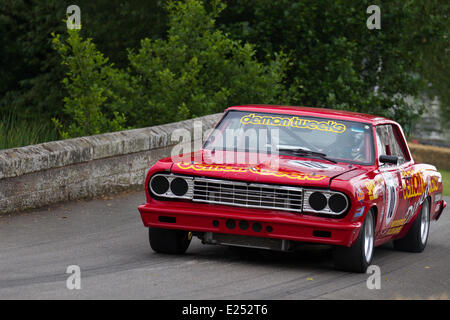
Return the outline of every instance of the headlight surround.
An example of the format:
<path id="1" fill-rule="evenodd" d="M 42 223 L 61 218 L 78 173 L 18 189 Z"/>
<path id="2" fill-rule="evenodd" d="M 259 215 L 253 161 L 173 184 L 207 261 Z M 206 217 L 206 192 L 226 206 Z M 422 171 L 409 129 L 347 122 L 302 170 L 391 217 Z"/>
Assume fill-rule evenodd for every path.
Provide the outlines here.
<path id="1" fill-rule="evenodd" d="M 162 195 L 166 193 L 169 189 L 170 185 L 170 183 L 166 177 L 162 175 L 157 175 L 152 178 L 150 182 L 150 185 L 152 192 L 158 195 Z"/>
<path id="2" fill-rule="evenodd" d="M 336 213 L 341 213 L 345 211 L 348 205 L 348 203 L 347 198 L 343 195 L 339 193 L 334 193 L 336 194 L 331 195 L 329 199 L 328 200 L 328 205 L 331 210 L 332 211 Z"/>
<path id="3" fill-rule="evenodd" d="M 173 174 L 157 173 L 151 177 L 148 186 L 150 191 L 154 196 L 159 197 L 181 199 L 192 199 L 193 195 L 193 177 L 172 175 Z"/>
<path id="4" fill-rule="evenodd" d="M 177 196 L 183 196 L 188 192 L 189 188 L 189 186 L 187 182 L 184 178 L 179 177 L 175 177 L 170 183 L 170 189 L 173 194 Z"/>
<path id="5" fill-rule="evenodd" d="M 328 202 L 326 197 L 322 192 L 316 191 L 312 193 L 311 193 L 308 199 L 308 203 L 311 208 L 316 211 L 320 211 L 326 208 Z"/>
<path id="6" fill-rule="evenodd" d="M 313 213 L 330 215 L 337 216 L 343 214 L 349 207 L 349 202 L 348 197 L 344 194 L 340 192 L 331 191 L 325 190 L 317 190 L 303 189 L 304 191 L 303 212 L 308 213 Z"/>

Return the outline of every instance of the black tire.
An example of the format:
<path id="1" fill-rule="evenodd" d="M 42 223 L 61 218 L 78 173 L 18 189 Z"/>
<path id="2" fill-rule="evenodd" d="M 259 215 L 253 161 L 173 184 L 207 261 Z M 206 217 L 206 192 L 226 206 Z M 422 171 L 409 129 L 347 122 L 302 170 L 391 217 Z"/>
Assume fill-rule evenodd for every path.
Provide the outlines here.
<path id="1" fill-rule="evenodd" d="M 344 246 L 336 247 L 333 251 L 333 257 L 336 268 L 340 270 L 362 273 L 366 272 L 367 268 L 371 263 L 373 257 L 374 245 L 374 235 L 375 223 L 373 211 L 371 209 L 367 214 L 356 241 L 351 247 L 342 247 Z M 372 228 L 371 250 L 367 252 L 368 257 L 366 257 L 365 249 L 366 237 L 365 238 L 366 230 L 368 230 Z"/>
<path id="2" fill-rule="evenodd" d="M 411 252 L 421 252 L 425 249 L 427 242 L 429 233 L 430 219 L 430 204 L 428 198 L 423 202 L 421 210 L 413 224 L 408 232 L 404 237 L 393 242 L 394 248 L 397 250 Z M 425 218 L 428 222 L 426 225 L 426 235 L 422 240 L 422 228 L 423 218 L 422 220 L 424 214 L 426 214 Z"/>
<path id="3" fill-rule="evenodd" d="M 188 231 L 156 228 L 149 227 L 149 239 L 150 245 L 153 250 L 158 253 L 177 254 L 181 254 L 185 253 L 190 244 L 192 235 Z"/>

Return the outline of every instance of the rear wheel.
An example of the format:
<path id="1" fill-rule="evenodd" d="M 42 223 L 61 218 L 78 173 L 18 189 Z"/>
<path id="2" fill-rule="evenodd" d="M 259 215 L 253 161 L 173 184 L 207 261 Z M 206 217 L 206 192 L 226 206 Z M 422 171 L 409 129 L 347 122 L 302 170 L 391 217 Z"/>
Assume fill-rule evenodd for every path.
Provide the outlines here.
<path id="1" fill-rule="evenodd" d="M 394 248 L 398 250 L 412 252 L 421 252 L 425 249 L 427 242 L 429 232 L 430 218 L 430 209 L 429 200 L 427 199 L 423 202 L 422 207 L 420 212 L 407 234 L 402 238 L 394 241 Z"/>
<path id="2" fill-rule="evenodd" d="M 149 240 L 151 248 L 156 252 L 160 253 L 177 254 L 181 254 L 185 253 L 191 241 L 192 235 L 190 232 L 181 230 L 165 229 L 149 227 Z"/>
<path id="3" fill-rule="evenodd" d="M 374 248 L 374 236 L 375 224 L 373 211 L 371 209 L 367 214 L 357 240 L 351 247 L 336 247 L 333 252 L 333 256 L 335 265 L 340 270 L 365 273 L 370 264 L 372 260 Z"/>

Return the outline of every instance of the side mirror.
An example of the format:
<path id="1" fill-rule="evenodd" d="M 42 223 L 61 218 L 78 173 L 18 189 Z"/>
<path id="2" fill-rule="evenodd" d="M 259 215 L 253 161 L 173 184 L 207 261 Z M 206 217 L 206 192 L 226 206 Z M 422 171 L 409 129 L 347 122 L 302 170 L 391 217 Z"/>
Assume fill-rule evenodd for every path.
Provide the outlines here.
<path id="1" fill-rule="evenodd" d="M 397 156 L 385 155 L 380 155 L 379 157 L 379 161 L 382 163 L 387 163 L 397 165 L 398 163 L 399 158 Z"/>

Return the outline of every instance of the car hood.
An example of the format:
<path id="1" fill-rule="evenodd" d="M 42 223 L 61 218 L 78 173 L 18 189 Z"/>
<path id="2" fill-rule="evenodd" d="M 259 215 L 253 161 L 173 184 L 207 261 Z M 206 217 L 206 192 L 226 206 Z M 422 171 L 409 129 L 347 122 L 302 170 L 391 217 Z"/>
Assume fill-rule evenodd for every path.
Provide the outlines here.
<path id="1" fill-rule="evenodd" d="M 209 151 L 202 151 L 197 153 L 193 153 L 190 157 L 182 157 L 185 159 L 195 159 L 188 161 L 174 161 L 171 167 L 171 171 L 175 174 L 193 175 L 211 178 L 220 179 L 238 180 L 242 181 L 262 183 L 270 183 L 294 185 L 322 187 L 329 187 L 331 179 L 350 171 L 355 170 L 355 166 L 347 163 L 335 163 L 325 160 L 307 157 L 298 157 L 279 155 L 272 157 L 266 157 L 266 159 L 258 159 L 257 154 L 238 152 L 229 152 L 225 155 L 222 151 L 217 151 L 213 154 Z M 236 159 L 225 161 L 222 159 Z"/>

